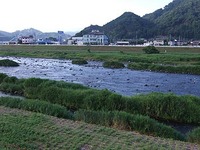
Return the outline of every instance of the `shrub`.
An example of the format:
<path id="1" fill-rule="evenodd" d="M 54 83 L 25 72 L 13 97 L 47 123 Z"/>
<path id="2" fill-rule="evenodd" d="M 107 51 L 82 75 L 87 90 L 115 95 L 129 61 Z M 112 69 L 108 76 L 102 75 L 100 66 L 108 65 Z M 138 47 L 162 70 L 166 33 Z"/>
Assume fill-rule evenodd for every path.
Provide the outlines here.
<path id="1" fill-rule="evenodd" d="M 144 48 L 143 47 L 143 51 L 147 54 L 156 54 L 161 53 L 153 46 L 148 46 Z"/>
<path id="2" fill-rule="evenodd" d="M 0 60 L 0 66 L 11 67 L 15 67 L 20 65 L 16 62 L 8 59 L 3 59 L 5 60 Z"/>
<path id="3" fill-rule="evenodd" d="M 120 68 L 124 68 L 125 67 L 123 63 L 118 62 L 114 61 L 108 61 L 103 63 L 103 67 L 108 68 L 113 68 L 111 69 L 117 68 L 115 69 Z"/>
<path id="4" fill-rule="evenodd" d="M 197 128 L 193 130 L 187 134 L 187 139 L 190 143 L 191 142 L 195 143 L 200 144 L 200 127 Z"/>
<path id="5" fill-rule="evenodd" d="M 89 63 L 85 60 L 80 59 L 76 60 L 72 60 L 72 64 L 82 65 L 87 64 Z"/>

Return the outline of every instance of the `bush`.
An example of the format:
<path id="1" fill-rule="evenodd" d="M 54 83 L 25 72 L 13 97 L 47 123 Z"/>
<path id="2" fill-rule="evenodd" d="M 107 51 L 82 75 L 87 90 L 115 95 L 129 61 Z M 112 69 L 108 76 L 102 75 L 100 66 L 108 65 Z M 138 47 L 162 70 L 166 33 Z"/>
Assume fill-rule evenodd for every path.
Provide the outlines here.
<path id="1" fill-rule="evenodd" d="M 20 65 L 16 62 L 8 59 L 3 59 L 5 60 L 0 60 L 0 66 L 11 67 L 15 67 Z"/>
<path id="2" fill-rule="evenodd" d="M 185 140 L 183 136 L 177 131 L 170 127 L 160 123 L 146 116 L 136 115 L 130 114 L 125 112 L 113 111 L 106 112 L 98 111 L 84 110 L 80 110 L 75 113 L 75 120 L 83 121 L 88 123 L 106 126 L 109 127 L 113 127 L 119 129 L 135 131 L 137 131 L 143 134 L 145 134 L 163 137 L 168 138 L 172 138 L 178 140 Z"/>
<path id="3" fill-rule="evenodd" d="M 124 68 L 125 67 L 123 63 L 118 62 L 114 61 L 107 61 L 109 62 L 105 62 L 103 63 L 103 67 L 108 68 L 115 69 L 120 68 Z"/>
<path id="4" fill-rule="evenodd" d="M 143 47 L 143 51 L 147 54 L 156 54 L 161 53 L 153 46 L 148 46 L 144 48 Z"/>
<path id="5" fill-rule="evenodd" d="M 197 128 L 193 130 L 187 134 L 187 141 L 195 143 L 200 144 L 200 127 Z"/>

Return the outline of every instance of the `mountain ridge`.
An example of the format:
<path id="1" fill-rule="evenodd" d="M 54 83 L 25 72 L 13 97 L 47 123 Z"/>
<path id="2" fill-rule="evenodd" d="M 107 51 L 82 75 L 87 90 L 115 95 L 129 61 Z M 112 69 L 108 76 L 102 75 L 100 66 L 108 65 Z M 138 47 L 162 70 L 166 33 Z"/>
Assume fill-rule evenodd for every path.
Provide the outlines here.
<path id="1" fill-rule="evenodd" d="M 194 39 L 200 39 L 200 0 L 174 0 L 163 8 L 161 8 L 149 14 L 147 14 L 141 17 L 131 12 L 126 12 L 117 18 L 109 22 L 102 26 L 98 26 L 105 34 L 109 36 L 110 39 L 114 41 L 118 40 L 129 39 L 145 38 L 147 39 L 154 38 L 158 36 L 172 37 L 177 39 L 178 38 L 183 40 Z M 80 32 L 83 33 L 87 33 L 91 32 L 90 27 L 86 27 Z M 75 36 L 81 35 L 79 31 Z"/>
<path id="2" fill-rule="evenodd" d="M 42 38 L 43 39 L 51 37 L 56 38 L 58 37 L 58 33 L 56 32 L 43 32 L 39 30 L 32 28 L 28 28 L 30 29 L 18 30 L 14 31 L 16 32 L 12 32 L 0 31 L 0 41 L 9 41 L 14 38 L 16 38 L 20 36 L 28 36 L 32 35 L 38 39 Z M 71 35 L 64 33 L 63 36 L 63 38 L 67 38 L 66 39 L 71 37 Z"/>

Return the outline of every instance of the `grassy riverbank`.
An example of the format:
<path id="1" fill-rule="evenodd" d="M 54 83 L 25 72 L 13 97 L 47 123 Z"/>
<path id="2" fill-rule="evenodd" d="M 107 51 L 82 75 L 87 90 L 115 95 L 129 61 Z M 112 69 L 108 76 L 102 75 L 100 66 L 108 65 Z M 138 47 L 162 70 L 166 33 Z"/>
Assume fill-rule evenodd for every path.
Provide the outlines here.
<path id="1" fill-rule="evenodd" d="M 33 100 L 16 100 L 1 98 L 0 101 L 0 105 L 34 111 L 63 118 L 69 118 L 95 124 L 131 131 L 136 131 L 144 134 L 179 140 L 188 140 L 183 135 L 174 129 L 158 122 L 157 120 L 194 124 L 198 126 L 200 125 L 200 98 L 191 96 L 178 96 L 171 94 L 154 93 L 145 95 L 139 95 L 131 97 L 125 97 L 111 92 L 107 90 L 99 90 L 93 89 L 77 84 L 68 83 L 61 81 L 55 81 L 44 79 L 35 78 L 25 79 L 18 79 L 14 77 L 10 77 L 4 74 L 0 74 L 0 90 L 8 93 L 20 95 Z M 196 139 L 198 144 L 198 135 L 192 139 Z M 67 113 L 66 109 L 71 110 Z"/>
<path id="2" fill-rule="evenodd" d="M 128 150 L 137 149 L 144 149 L 148 150 L 151 149 L 155 150 L 182 149 L 184 150 L 189 149 L 196 149 L 200 148 L 200 145 L 183 142 L 149 136 L 143 135 L 136 132 L 130 132 L 108 128 L 105 127 L 88 124 L 81 122 L 76 122 L 72 121 L 48 116 L 36 113 L 34 113 L 17 109 L 13 109 L 2 107 L 0 105 L 0 149 L 16 150 L 21 149 L 66 149 L 75 150 L 80 149 L 93 150 L 97 149 L 102 150 L 118 150 L 124 149 Z"/>
<path id="3" fill-rule="evenodd" d="M 158 54 L 146 54 L 142 51 L 143 47 L 132 47 L 96 46 L 51 46 L 29 45 L 12 45 L 4 46 L 0 45 L 0 56 L 9 56 L 32 57 L 48 58 L 65 59 L 80 59 L 87 60 L 110 61 L 115 61 L 120 62 L 125 64 L 129 64 L 129 69 L 144 70 L 148 70 L 162 72 L 180 73 L 195 74 L 200 74 L 200 48 L 196 48 L 194 47 L 190 48 L 184 47 L 160 47 L 156 48 L 161 52 Z"/>

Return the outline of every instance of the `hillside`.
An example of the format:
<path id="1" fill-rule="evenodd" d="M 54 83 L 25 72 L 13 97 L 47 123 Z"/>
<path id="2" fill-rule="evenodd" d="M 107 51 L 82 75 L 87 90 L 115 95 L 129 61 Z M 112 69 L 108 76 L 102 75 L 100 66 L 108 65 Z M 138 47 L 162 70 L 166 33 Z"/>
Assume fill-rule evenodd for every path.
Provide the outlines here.
<path id="1" fill-rule="evenodd" d="M 196 149 L 200 148 L 199 145 L 183 142 L 170 140 L 143 135 L 133 132 L 123 131 L 89 124 L 62 119 L 41 114 L 17 109 L 6 108 L 1 106 L 0 109 L 0 149 L 10 149 L 14 150 L 21 149 L 80 149 L 85 150 L 98 149 L 102 150 L 109 149 L 160 149 L 166 150 L 171 149 Z"/>
<path id="2" fill-rule="evenodd" d="M 151 37 L 153 29 L 154 24 L 147 20 L 142 18 L 139 16 L 133 13 L 129 12 L 125 12 L 124 14 L 112 21 L 106 24 L 102 27 L 103 29 L 110 38 L 111 36 L 113 40 L 126 39 L 131 39 L 144 37 Z"/>
<path id="3" fill-rule="evenodd" d="M 173 2 L 168 5 L 163 9 L 160 9 L 150 14 L 144 16 L 143 18 L 147 19 L 150 21 L 154 22 L 157 26 L 158 27 L 157 34 L 164 35 L 170 35 L 170 34 L 174 37 L 179 37 L 189 39 L 200 39 L 200 1 L 198 0 L 174 0 Z"/>
<path id="4" fill-rule="evenodd" d="M 119 17 L 111 21 L 103 26 L 91 25 L 92 26 L 87 27 L 75 35 L 76 36 L 80 36 L 84 34 L 90 33 L 93 30 L 99 30 L 103 32 L 111 39 L 115 41 L 115 40 L 128 39 L 134 39 L 144 37 L 149 37 L 149 39 L 152 35 L 153 29 L 154 24 L 149 21 L 146 19 L 144 19 L 137 15 L 133 13 L 129 12 L 125 12 Z"/>
<path id="5" fill-rule="evenodd" d="M 113 20 L 101 27 L 95 29 L 101 29 L 105 34 L 109 36 L 110 39 L 115 41 L 120 39 L 128 39 L 145 38 L 150 39 L 148 38 L 153 38 L 160 35 L 165 36 L 176 38 L 187 39 L 200 39 L 200 0 L 175 0 L 166 6 L 165 5 L 164 9 L 159 9 L 152 13 L 144 15 L 143 17 L 138 16 L 135 14 L 130 12 L 126 12 L 117 18 Z M 81 33 L 87 33 L 94 29 L 93 25 L 82 30 Z M 81 34 L 79 33 L 77 36 Z"/>

